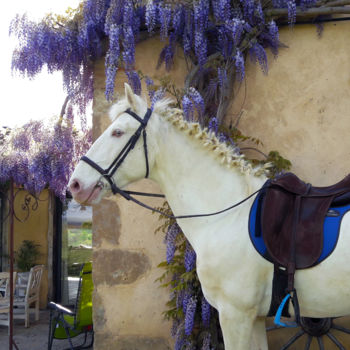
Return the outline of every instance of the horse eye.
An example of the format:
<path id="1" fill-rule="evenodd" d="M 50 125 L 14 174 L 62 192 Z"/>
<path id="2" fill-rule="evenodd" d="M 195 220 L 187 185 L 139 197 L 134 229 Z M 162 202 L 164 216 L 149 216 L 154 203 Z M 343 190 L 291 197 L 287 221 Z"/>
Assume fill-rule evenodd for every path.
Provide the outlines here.
<path id="1" fill-rule="evenodd" d="M 112 136 L 115 137 L 121 137 L 124 133 L 122 130 L 118 129 L 114 130 L 113 129 Z"/>

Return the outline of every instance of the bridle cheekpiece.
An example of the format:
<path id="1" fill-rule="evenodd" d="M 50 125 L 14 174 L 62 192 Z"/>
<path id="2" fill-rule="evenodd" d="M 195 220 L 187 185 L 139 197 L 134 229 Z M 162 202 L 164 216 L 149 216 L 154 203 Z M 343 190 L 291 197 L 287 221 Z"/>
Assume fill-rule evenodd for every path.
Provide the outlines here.
<path id="1" fill-rule="evenodd" d="M 139 139 L 142 132 L 146 167 L 146 171 L 145 178 L 148 178 L 149 174 L 149 166 L 147 144 L 147 136 L 146 127 L 150 118 L 152 113 L 152 109 L 148 109 L 145 115 L 142 119 L 135 113 L 129 109 L 124 112 L 130 115 L 140 123 L 140 125 L 133 135 L 130 138 L 121 151 L 114 160 L 108 168 L 104 169 L 92 160 L 86 156 L 81 157 L 81 160 L 88 164 L 102 175 L 102 177 L 106 179 L 110 186 L 113 194 L 120 194 L 127 199 L 129 199 L 128 191 L 124 191 L 119 188 L 115 183 L 113 179 L 114 175 L 125 159 L 131 150 L 132 150 Z"/>

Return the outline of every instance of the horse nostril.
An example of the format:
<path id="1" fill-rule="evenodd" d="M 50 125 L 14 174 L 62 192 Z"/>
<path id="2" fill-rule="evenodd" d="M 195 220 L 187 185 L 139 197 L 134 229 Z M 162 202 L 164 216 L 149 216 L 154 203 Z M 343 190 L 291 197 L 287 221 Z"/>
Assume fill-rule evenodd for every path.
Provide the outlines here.
<path id="1" fill-rule="evenodd" d="M 69 187 L 72 193 L 76 193 L 80 191 L 81 190 L 81 186 L 78 180 L 77 179 L 73 179 Z"/>

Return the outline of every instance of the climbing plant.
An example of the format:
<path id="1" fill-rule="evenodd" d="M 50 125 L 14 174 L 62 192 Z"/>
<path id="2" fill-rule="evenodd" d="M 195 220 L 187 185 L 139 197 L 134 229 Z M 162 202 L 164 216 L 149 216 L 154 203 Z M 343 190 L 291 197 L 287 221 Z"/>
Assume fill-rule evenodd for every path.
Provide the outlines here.
<path id="1" fill-rule="evenodd" d="M 135 93 L 141 94 L 141 80 L 145 81 L 152 105 L 166 93 L 172 94 L 178 107 L 182 108 L 188 120 L 196 119 L 215 133 L 221 141 L 228 142 L 239 152 L 238 142 L 248 140 L 259 143 L 256 139 L 244 136 L 236 127 L 226 127 L 224 120 L 231 102 L 234 98 L 234 87 L 244 80 L 247 59 L 259 64 L 264 74 L 268 72 L 267 49 L 276 57 L 281 46 L 279 38 L 279 25 L 293 26 L 297 19 L 305 17 L 317 20 L 318 16 L 350 13 L 348 0 L 148 0 L 85 0 L 75 9 L 69 9 L 65 16 L 48 15 L 39 22 L 32 21 L 25 16 L 17 16 L 11 24 L 10 33 L 17 37 L 19 44 L 13 55 L 12 68 L 25 76 L 32 78 L 46 66 L 49 72 L 62 71 L 64 86 L 72 102 L 79 107 L 79 112 L 83 116 L 87 103 L 93 98 L 93 62 L 104 56 L 105 64 L 105 97 L 110 101 L 114 99 L 115 80 L 118 70 L 123 69 Z M 159 280 L 173 292 L 165 316 L 173 320 L 173 334 L 176 340 L 174 349 L 221 349 L 222 345 L 217 316 L 202 294 L 195 270 L 195 253 L 174 222 L 165 219 L 160 229 L 165 233 L 167 248 L 167 260 L 160 265 L 165 268 L 165 273 Z M 182 87 L 177 87 L 165 77 L 158 83 L 135 69 L 135 47 L 138 42 L 156 34 L 164 44 L 156 65 L 164 65 L 167 70 L 172 69 L 176 50 L 181 50 L 186 58 L 188 70 Z M 275 151 L 265 157 L 274 164 L 274 171 L 278 172 L 289 167 L 290 163 Z"/>
<path id="2" fill-rule="evenodd" d="M 32 78 L 46 66 L 49 72 L 62 71 L 64 86 L 73 102 L 79 106 L 80 113 L 83 114 L 86 106 L 93 96 L 93 77 L 92 64 L 96 59 L 105 56 L 106 87 L 105 93 L 108 100 L 112 100 L 116 75 L 120 67 L 124 69 L 135 92 L 139 94 L 141 88 L 139 75 L 135 69 L 135 43 L 157 33 L 165 45 L 160 55 L 158 65 L 165 64 L 166 69 L 171 69 L 174 60 L 175 50 L 182 49 L 189 64 L 189 71 L 184 83 L 184 88 L 187 92 L 182 101 L 185 112 L 192 112 L 198 93 L 202 95 L 201 111 L 208 117 L 216 116 L 220 125 L 223 120 L 233 96 L 233 83 L 244 80 L 246 56 L 259 63 L 264 73 L 268 71 L 266 50 L 270 49 L 276 57 L 280 45 L 278 24 L 285 22 L 293 25 L 297 18 L 305 16 L 312 17 L 335 13 L 349 13 L 348 2 L 343 0 L 330 1 L 326 0 L 180 0 L 150 0 L 146 2 L 141 0 L 84 0 L 77 9 L 69 9 L 65 16 L 49 15 L 37 23 L 24 16 L 18 16 L 11 22 L 10 33 L 17 36 L 19 45 L 13 54 L 12 69 Z"/>
<path id="3" fill-rule="evenodd" d="M 17 186 L 22 186 L 31 193 L 39 193 L 45 188 L 51 189 L 59 198 L 64 199 L 66 195 L 67 184 L 75 165 L 80 158 L 89 148 L 91 144 L 91 133 L 89 130 L 81 131 L 74 129 L 73 121 L 69 116 L 66 118 L 60 118 L 50 123 L 45 124 L 40 121 L 31 121 L 21 127 L 10 129 L 4 127 L 0 129 L 0 184 L 4 184 L 8 182 L 12 179 Z"/>

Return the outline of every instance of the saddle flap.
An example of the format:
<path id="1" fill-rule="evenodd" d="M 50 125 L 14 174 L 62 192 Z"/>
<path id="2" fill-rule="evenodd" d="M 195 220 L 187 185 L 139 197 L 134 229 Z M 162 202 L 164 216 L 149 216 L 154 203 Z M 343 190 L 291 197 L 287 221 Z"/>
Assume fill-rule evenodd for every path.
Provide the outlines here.
<path id="1" fill-rule="evenodd" d="M 315 264 L 319 258 L 321 254 L 323 246 L 323 223 L 324 219 L 333 197 L 301 197 L 299 210 L 296 214 L 295 203 L 298 194 L 302 194 L 308 185 L 300 181 L 294 181 L 294 177 L 290 177 L 281 186 L 273 184 L 267 189 L 263 200 L 261 221 L 262 233 L 268 251 L 274 261 L 286 268 L 293 254 L 291 250 L 293 246 L 293 223 L 295 226 L 295 263 L 297 269 L 307 268 Z M 295 190 L 289 191 L 287 188 L 295 183 L 297 185 Z M 296 224 L 293 220 L 297 220 Z"/>
<path id="2" fill-rule="evenodd" d="M 302 195 L 306 195 L 310 188 L 310 185 L 307 184 L 298 178 L 295 174 L 291 173 L 286 173 L 282 175 L 271 180 L 271 186 L 275 187 L 276 186 L 280 187 L 280 188 L 284 189 L 291 194 Z"/>

